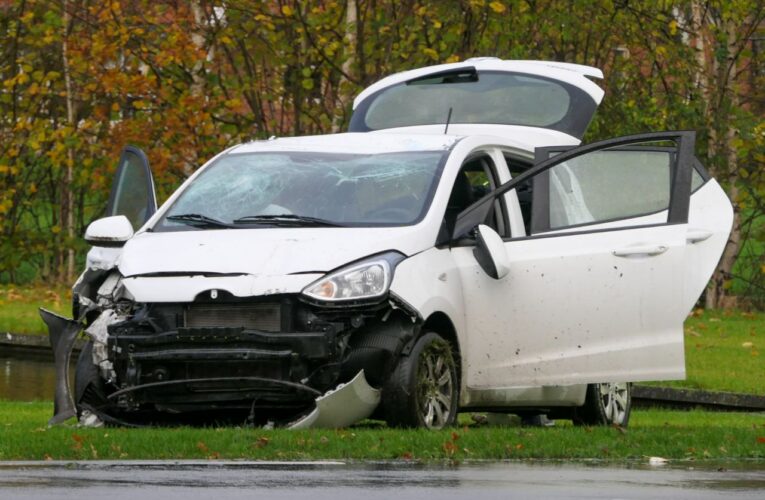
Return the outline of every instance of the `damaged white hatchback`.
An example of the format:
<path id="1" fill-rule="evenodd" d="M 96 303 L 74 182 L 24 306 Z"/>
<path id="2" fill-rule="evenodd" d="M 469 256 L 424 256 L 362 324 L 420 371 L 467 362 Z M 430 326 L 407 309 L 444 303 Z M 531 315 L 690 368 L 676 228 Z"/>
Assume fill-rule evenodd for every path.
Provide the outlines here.
<path id="1" fill-rule="evenodd" d="M 602 76 L 597 69 L 576 65 L 484 58 L 397 74 L 378 82 L 357 97 L 350 133 L 252 142 L 228 149 L 199 169 L 157 211 L 151 174 L 145 155 L 134 147 L 124 150 L 105 218 L 92 223 L 85 234 L 92 248 L 85 271 L 74 287 L 73 321 L 45 312 L 58 369 L 54 424 L 76 415 L 84 422 L 129 425 L 238 419 L 257 425 L 340 427 L 372 416 L 397 426 L 440 428 L 454 423 L 458 412 L 543 413 L 585 424 L 628 424 L 631 381 L 684 378 L 683 321 L 711 277 L 732 224 L 732 204 L 695 158 L 693 132 L 655 132 L 578 146 L 604 92 L 590 79 Z M 70 390 L 67 367 L 74 340 L 84 329 L 88 342 L 77 362 L 75 386 Z"/>

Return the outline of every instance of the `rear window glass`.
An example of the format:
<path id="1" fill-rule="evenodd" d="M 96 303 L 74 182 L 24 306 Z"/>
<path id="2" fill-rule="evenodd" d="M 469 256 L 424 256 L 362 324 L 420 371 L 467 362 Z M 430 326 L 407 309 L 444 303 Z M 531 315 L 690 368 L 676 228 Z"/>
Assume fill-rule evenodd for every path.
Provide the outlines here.
<path id="1" fill-rule="evenodd" d="M 360 103 L 352 119 L 350 131 L 366 131 L 408 126 L 445 124 L 451 108 L 450 124 L 506 124 L 550 128 L 562 131 L 576 137 L 583 135 L 596 108 L 594 101 L 581 89 L 563 82 L 526 74 L 503 72 L 479 72 L 472 78 L 452 78 L 441 76 L 419 79 L 389 87 L 371 96 Z"/>

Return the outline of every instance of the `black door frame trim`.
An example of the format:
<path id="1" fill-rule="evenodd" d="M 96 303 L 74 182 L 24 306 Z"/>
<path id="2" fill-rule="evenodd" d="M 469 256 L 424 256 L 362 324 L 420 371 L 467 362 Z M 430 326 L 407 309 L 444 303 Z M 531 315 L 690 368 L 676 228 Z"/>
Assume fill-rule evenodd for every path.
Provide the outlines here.
<path id="1" fill-rule="evenodd" d="M 452 236 L 453 241 L 466 234 L 485 218 L 495 198 L 504 194 L 530 178 L 572 158 L 603 149 L 648 141 L 671 140 L 677 142 L 677 168 L 675 169 L 667 224 L 687 223 L 690 200 L 692 170 L 694 166 L 695 131 L 669 131 L 638 134 L 605 140 L 574 148 L 559 154 L 540 163 L 489 193 L 464 210 L 457 218 Z"/>

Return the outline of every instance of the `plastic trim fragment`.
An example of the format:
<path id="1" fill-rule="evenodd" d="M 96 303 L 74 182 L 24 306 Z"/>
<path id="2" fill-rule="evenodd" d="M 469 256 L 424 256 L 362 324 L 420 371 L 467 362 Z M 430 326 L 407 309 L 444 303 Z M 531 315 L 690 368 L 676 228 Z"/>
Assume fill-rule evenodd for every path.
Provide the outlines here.
<path id="1" fill-rule="evenodd" d="M 80 323 L 63 317 L 42 308 L 39 309 L 41 317 L 48 327 L 50 341 L 54 356 L 56 379 L 54 401 L 54 415 L 48 422 L 48 426 L 57 425 L 77 415 L 69 383 L 69 363 L 75 340 L 82 328 Z"/>
<path id="2" fill-rule="evenodd" d="M 380 402 L 380 390 L 370 387 L 362 369 L 350 382 L 338 385 L 335 389 L 329 391 L 316 399 L 316 408 L 309 414 L 287 426 L 290 429 L 325 428 L 339 428 L 346 427 L 366 418 L 372 414 Z"/>

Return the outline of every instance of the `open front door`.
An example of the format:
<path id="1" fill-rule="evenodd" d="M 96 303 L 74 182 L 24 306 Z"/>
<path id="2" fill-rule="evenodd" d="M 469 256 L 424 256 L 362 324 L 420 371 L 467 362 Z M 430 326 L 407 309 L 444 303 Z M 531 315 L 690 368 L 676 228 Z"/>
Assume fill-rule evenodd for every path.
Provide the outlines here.
<path id="1" fill-rule="evenodd" d="M 107 210 L 105 216 L 125 215 L 135 230 L 139 229 L 157 210 L 156 198 L 154 184 L 152 175 L 147 157 L 141 149 L 133 146 L 128 146 L 123 149 L 110 194 Z"/>
<path id="2" fill-rule="evenodd" d="M 105 217 L 123 215 L 128 219 L 134 231 L 142 227 L 157 210 L 157 206 L 153 179 L 147 158 L 143 151 L 133 146 L 128 146 L 123 149 L 111 190 Z M 86 261 L 86 269 L 97 269 L 106 270 L 114 267 L 122 250 L 120 246 L 100 246 L 96 244 L 89 250 Z"/>
<path id="3" fill-rule="evenodd" d="M 497 281 L 481 271 L 469 246 L 451 249 L 460 271 L 464 290 L 466 318 L 473 348 L 467 353 L 466 383 L 470 389 L 669 379 L 684 378 L 683 322 L 689 310 L 686 289 L 687 239 L 693 164 L 693 132 L 643 134 L 596 143 L 559 153 L 495 190 L 459 215 L 454 234 L 465 235 L 491 208 L 493 199 L 521 185 L 533 187 L 527 236 L 504 239 L 510 270 L 506 277 Z M 707 259 L 698 273 L 704 274 L 717 263 Z M 512 234 L 525 234 L 515 228 Z"/>

